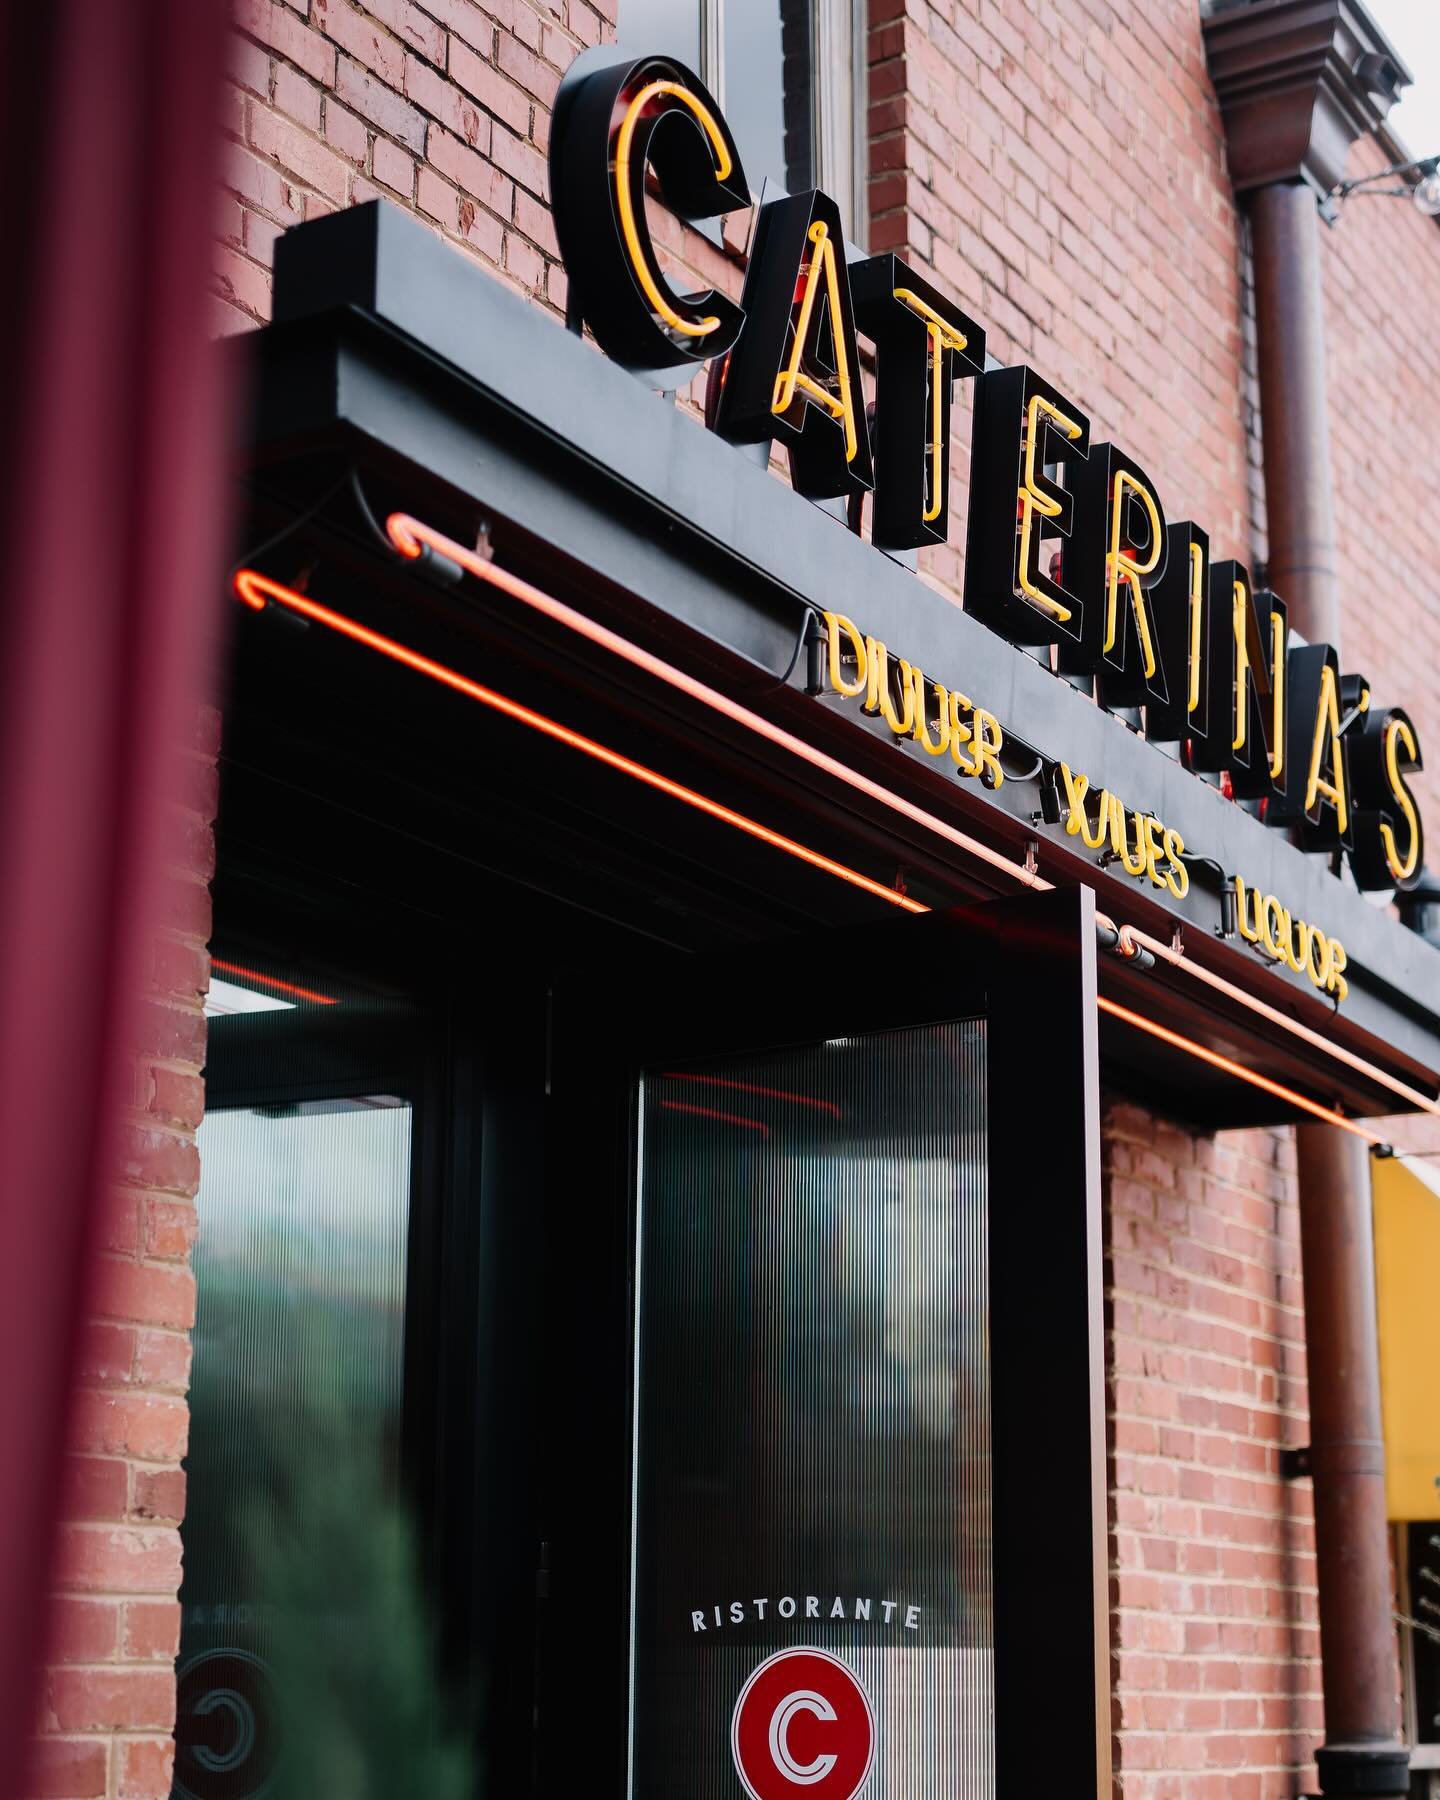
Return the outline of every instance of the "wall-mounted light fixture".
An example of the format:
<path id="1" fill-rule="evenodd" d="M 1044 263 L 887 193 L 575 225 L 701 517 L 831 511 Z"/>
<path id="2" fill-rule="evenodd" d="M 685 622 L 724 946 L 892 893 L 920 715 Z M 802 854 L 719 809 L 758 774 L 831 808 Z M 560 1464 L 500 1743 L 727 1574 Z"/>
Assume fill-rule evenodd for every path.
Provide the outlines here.
<path id="1" fill-rule="evenodd" d="M 1440 216 L 1440 156 L 1397 163 L 1377 173 L 1338 184 L 1326 199 L 1327 215 L 1334 223 L 1341 203 L 1356 196 L 1398 197 L 1409 196 L 1420 211 L 1427 216 Z M 1388 186 L 1376 185 L 1397 177 L 1412 177 L 1418 179 L 1401 179 Z"/>

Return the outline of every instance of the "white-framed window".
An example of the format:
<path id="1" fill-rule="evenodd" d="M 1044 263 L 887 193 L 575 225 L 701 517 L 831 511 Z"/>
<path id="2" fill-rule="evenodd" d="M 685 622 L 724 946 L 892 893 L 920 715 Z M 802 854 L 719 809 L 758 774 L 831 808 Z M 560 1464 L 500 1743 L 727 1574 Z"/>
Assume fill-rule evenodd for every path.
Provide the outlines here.
<path id="1" fill-rule="evenodd" d="M 817 185 L 838 201 L 850 240 L 863 247 L 869 234 L 865 207 L 867 62 L 865 0 L 621 0 L 618 28 L 619 46 L 632 53 L 669 53 L 695 70 L 719 103 L 733 131 L 754 193 L 759 196 L 767 180 L 792 193 Z"/>

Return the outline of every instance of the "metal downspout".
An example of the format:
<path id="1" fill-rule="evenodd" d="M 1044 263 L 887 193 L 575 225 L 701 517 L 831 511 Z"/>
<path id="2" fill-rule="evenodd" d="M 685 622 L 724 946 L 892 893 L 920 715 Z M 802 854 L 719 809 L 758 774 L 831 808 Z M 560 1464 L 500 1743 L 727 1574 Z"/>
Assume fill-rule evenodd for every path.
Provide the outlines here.
<path id="1" fill-rule="evenodd" d="M 1368 1166 L 1362 1145 L 1331 1127 L 1313 1123 L 1296 1128 L 1323 1687 L 1326 1740 L 1316 1757 L 1323 1794 L 1401 1796 L 1408 1794 L 1408 1753 L 1399 1738 L 1375 1302 L 1373 1239 Z M 1288 602 L 1292 624 L 1308 641 L 1340 644 L 1336 537 L 1329 435 L 1322 279 L 1315 194 L 1303 181 L 1257 187 L 1250 195 L 1271 584 Z"/>

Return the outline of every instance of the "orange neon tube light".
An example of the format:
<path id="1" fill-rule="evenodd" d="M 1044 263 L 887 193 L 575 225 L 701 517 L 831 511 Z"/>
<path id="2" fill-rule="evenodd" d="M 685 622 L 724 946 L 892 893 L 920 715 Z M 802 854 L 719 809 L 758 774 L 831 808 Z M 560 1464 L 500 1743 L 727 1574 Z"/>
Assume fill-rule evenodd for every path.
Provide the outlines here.
<path id="1" fill-rule="evenodd" d="M 226 960 L 211 957 L 211 969 L 222 971 L 296 997 L 303 1000 L 323 1005 L 339 1004 L 336 998 Z"/>
<path id="2" fill-rule="evenodd" d="M 1126 927 L 1128 934 L 1135 943 L 1150 951 L 1161 961 L 1244 1006 L 1254 1013 L 1388 1089 L 1420 1110 L 1440 1115 L 1440 1103 L 1327 1037 L 1185 956 L 1183 951 L 1134 927 Z M 1097 912 L 1097 922 L 1116 930 L 1115 922 Z"/>
<path id="3" fill-rule="evenodd" d="M 257 611 L 272 601 L 483 705 L 691 807 L 809 865 L 914 913 L 931 909 L 885 885 L 675 781 L 375 631 L 255 571 L 243 568 L 234 575 L 234 590 L 242 602 Z"/>
<path id="4" fill-rule="evenodd" d="M 290 588 L 250 569 L 241 569 L 232 580 L 240 601 L 259 612 L 270 602 L 277 603 L 533 729 L 792 856 L 913 914 L 927 914 L 934 909 L 688 788 L 416 652 Z M 1299 1093 L 1102 996 L 1097 996 L 1098 1008 L 1293 1106 L 1378 1146 L 1389 1141 Z M 1394 1089 L 1409 1092 L 1384 1072 L 1344 1052 L 1345 1060 Z M 1139 932 L 1131 933 L 1135 940 L 1173 959 L 1174 951 Z M 678 1102 L 661 1101 L 672 1110 L 704 1110 Z M 1227 990 L 1232 985 L 1182 963 Z M 1339 1047 L 1318 1039 L 1321 1047 L 1339 1053 Z M 1416 1095 L 1432 1111 L 1436 1104 Z M 1294 1026 L 1277 1013 L 1278 1021 Z"/>
<path id="5" fill-rule="evenodd" d="M 397 513 L 387 518 L 386 531 L 397 551 L 414 560 L 428 547 L 472 575 L 603 648 L 869 798 L 943 838 L 961 850 L 1038 891 L 1050 891 L 1054 884 L 787 730 L 644 649 L 411 516 Z"/>
<path id="6" fill-rule="evenodd" d="M 1104 996 L 1097 996 L 1097 1004 L 1100 1010 L 1254 1087 L 1272 1095 L 1328 1124 L 1343 1129 L 1376 1147 L 1390 1141 L 1334 1109 L 1327 1107 L 1195 1041 Z"/>
<path id="7" fill-rule="evenodd" d="M 398 552 L 414 561 L 428 547 L 472 575 L 776 745 L 1036 891 L 1050 891 L 1054 884 L 765 718 L 410 515 L 395 512 L 386 520 L 387 535 Z M 1419 1110 L 1440 1115 L 1440 1103 L 1232 982 L 1184 956 L 1170 944 L 1133 928 L 1133 939 L 1163 961 L 1386 1088 Z"/>

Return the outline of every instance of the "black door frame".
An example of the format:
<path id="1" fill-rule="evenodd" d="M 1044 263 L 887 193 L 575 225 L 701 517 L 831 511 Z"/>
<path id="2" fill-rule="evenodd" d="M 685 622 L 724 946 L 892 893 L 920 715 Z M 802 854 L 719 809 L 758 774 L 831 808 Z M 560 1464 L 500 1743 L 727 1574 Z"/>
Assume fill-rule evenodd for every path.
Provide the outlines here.
<path id="1" fill-rule="evenodd" d="M 346 1002 L 240 1020 L 243 1039 L 207 1068 L 207 1111 L 351 1098 L 378 1091 L 401 1093 L 412 1108 L 401 1412 L 401 1484 L 411 1509 L 450 1712 L 474 1728 L 490 1787 L 518 1795 L 532 1785 L 535 1488 L 531 1447 L 537 1436 L 534 1346 L 539 1329 L 539 1207 L 522 1204 L 540 1186 L 547 989 L 543 970 L 521 953 L 499 969 L 466 955 L 467 935 L 448 918 L 417 946 L 404 926 L 373 892 L 348 887 L 337 911 L 335 886 L 320 869 L 293 868 L 273 882 L 236 857 L 234 868 L 254 878 L 245 890 L 246 940 L 234 948 L 262 962 L 270 938 L 293 960 L 321 943 L 329 965 L 371 976 L 378 965 L 397 1001 L 358 1020 Z M 215 949 L 230 950 L 225 919 L 220 920 Z"/>
<path id="2" fill-rule="evenodd" d="M 1110 1779 L 1108 1555 L 1094 894 L 1079 888 L 854 928 L 717 958 L 670 958 L 640 979 L 586 982 L 557 995 L 551 1047 L 544 1284 L 551 1327 L 542 1350 L 540 1534 L 547 1573 L 539 1665 L 537 1791 L 551 1800 L 579 1791 L 621 1797 L 627 1776 L 636 1181 L 636 1089 L 641 1068 L 659 1059 L 710 1056 L 964 1017 L 986 1018 L 994 1479 L 997 1793 L 1029 1792 L 1040 1779 L 1108 1795 Z"/>

